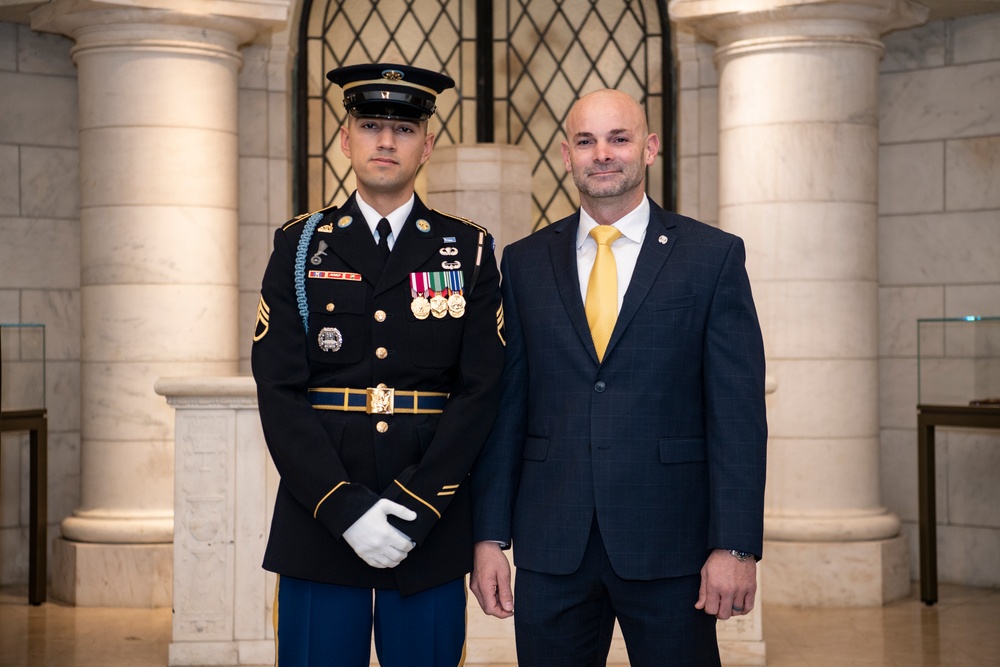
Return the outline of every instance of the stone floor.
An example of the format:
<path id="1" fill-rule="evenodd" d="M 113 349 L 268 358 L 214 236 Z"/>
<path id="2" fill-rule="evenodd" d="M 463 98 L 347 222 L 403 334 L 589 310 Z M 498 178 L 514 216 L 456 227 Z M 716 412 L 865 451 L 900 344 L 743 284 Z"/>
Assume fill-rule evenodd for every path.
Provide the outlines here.
<path id="1" fill-rule="evenodd" d="M 765 604 L 763 611 L 763 628 L 770 667 L 916 667 L 921 666 L 980 667 L 1000 665 L 1000 590 L 941 585 L 939 603 L 931 608 L 921 604 L 915 592 L 907 599 L 878 608 L 858 608 L 808 609 Z M 127 667 L 166 666 L 172 614 L 169 609 L 139 609 L 74 608 L 54 601 L 34 608 L 26 603 L 26 587 L 0 588 L 0 667 Z"/>

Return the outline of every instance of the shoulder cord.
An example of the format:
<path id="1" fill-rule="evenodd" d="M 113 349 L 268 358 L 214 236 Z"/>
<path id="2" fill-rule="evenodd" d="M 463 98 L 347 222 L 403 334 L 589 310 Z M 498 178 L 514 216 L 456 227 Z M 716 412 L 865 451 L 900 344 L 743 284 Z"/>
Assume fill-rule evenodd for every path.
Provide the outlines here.
<path id="1" fill-rule="evenodd" d="M 309 312 L 305 286 L 305 268 L 309 245 L 316 227 L 323 217 L 323 212 L 317 212 L 309 217 L 304 226 L 297 247 L 294 268 L 294 278 L 295 290 L 298 308 L 307 335 L 309 331 Z"/>

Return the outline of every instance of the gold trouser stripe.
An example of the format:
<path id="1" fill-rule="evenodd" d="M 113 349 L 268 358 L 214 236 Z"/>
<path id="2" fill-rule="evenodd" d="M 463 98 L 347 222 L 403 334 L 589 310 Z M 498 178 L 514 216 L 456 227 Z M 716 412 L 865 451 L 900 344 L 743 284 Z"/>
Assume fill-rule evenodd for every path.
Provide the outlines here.
<path id="1" fill-rule="evenodd" d="M 314 509 L 313 518 L 317 518 L 319 508 L 325 500 L 343 485 L 347 484 L 346 480 L 339 483 L 324 496 L 319 502 Z"/>
<path id="2" fill-rule="evenodd" d="M 412 497 L 419 502 L 426 506 L 440 519 L 441 515 L 435 507 L 410 491 L 397 480 L 394 480 L 397 485 L 406 493 Z"/>

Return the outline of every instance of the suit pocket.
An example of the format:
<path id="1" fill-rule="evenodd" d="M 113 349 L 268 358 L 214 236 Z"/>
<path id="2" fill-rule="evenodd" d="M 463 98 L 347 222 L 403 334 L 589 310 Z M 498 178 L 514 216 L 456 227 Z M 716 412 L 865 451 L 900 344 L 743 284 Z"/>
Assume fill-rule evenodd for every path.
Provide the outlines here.
<path id="1" fill-rule="evenodd" d="M 660 300 L 652 300 L 648 301 L 649 306 L 652 311 L 657 312 L 694 306 L 696 298 L 694 294 L 685 294 L 687 295 L 676 296 Z"/>
<path id="2" fill-rule="evenodd" d="M 660 438 L 659 443 L 660 462 L 666 464 L 689 463 L 706 461 L 707 455 L 704 438 Z"/>
<path id="3" fill-rule="evenodd" d="M 523 460 L 542 461 L 546 459 L 549 445 L 549 439 L 545 438 L 528 437 L 525 442 L 523 453 Z"/>

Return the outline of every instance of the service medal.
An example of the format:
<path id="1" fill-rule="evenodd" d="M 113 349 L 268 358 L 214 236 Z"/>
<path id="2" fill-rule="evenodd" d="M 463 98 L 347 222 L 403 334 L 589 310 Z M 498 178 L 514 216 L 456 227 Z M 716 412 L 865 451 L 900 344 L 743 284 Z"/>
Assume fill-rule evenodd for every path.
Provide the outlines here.
<path id="1" fill-rule="evenodd" d="M 447 276 L 450 294 L 448 298 L 448 310 L 450 315 L 455 318 L 460 318 L 465 314 L 466 302 L 462 293 L 464 286 L 464 273 L 460 271 L 450 271 Z"/>
<path id="2" fill-rule="evenodd" d="M 431 312 L 434 317 L 440 319 L 446 317 L 448 313 L 447 286 L 447 276 L 442 272 L 431 272 L 429 274 L 431 291 L 432 295 L 430 302 Z"/>
<path id="3" fill-rule="evenodd" d="M 410 274 L 410 282 L 412 299 L 410 308 L 414 316 L 419 320 L 427 319 L 430 313 L 431 309 L 430 303 L 426 296 L 428 292 L 428 274 L 423 272 L 415 272 Z"/>

